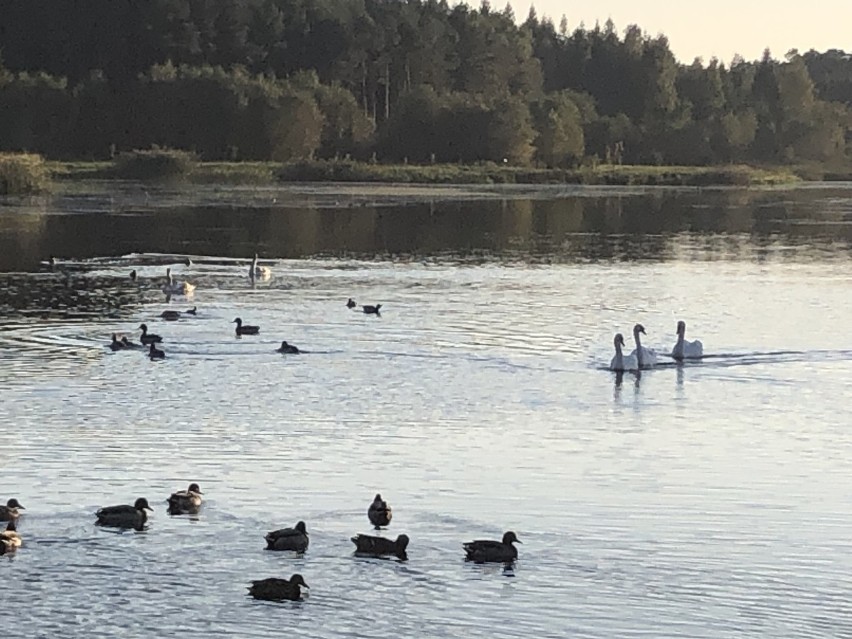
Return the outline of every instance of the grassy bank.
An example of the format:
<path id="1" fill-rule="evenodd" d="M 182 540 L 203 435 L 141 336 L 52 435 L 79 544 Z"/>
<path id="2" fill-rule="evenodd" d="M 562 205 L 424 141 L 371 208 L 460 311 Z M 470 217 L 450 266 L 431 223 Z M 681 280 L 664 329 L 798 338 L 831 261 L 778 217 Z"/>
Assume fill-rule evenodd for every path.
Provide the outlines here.
<path id="1" fill-rule="evenodd" d="M 764 168 L 741 165 L 720 167 L 658 166 L 622 166 L 604 165 L 571 169 L 556 169 L 517 167 L 493 164 L 467 165 L 389 165 L 343 161 L 311 161 L 285 164 L 266 162 L 193 162 L 160 177 L 185 180 L 194 183 L 252 184 L 274 184 L 280 182 L 375 182 L 409 184 L 567 184 L 645 186 L 712 186 L 719 185 L 748 186 L 790 184 L 803 179 L 791 168 Z M 139 179 L 145 176 L 117 162 L 78 162 L 50 163 L 52 177 L 62 180 L 93 179 Z M 825 176 L 813 177 L 813 168 L 805 179 L 820 179 Z"/>
<path id="2" fill-rule="evenodd" d="M 35 194 L 47 191 L 50 186 L 50 175 L 43 159 L 40 155 L 20 153 L 0 153 L 0 195 L 24 195 Z"/>

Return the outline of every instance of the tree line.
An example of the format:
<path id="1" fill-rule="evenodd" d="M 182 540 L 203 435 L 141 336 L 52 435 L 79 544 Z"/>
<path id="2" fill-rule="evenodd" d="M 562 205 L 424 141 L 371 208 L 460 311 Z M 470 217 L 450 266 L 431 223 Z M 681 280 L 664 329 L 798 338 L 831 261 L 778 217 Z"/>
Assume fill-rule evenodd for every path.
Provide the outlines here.
<path id="1" fill-rule="evenodd" d="M 390 162 L 493 162 L 562 167 L 586 162 L 653 164 L 710 164 L 732 162 L 835 162 L 848 160 L 852 126 L 852 57 L 841 51 L 789 53 L 779 61 L 766 52 L 760 60 L 679 64 L 664 36 L 651 37 L 633 24 L 620 34 L 613 23 L 569 30 L 565 17 L 558 26 L 532 12 L 519 24 L 510 7 L 494 11 L 486 0 L 477 8 L 433 0 L 81 0 L 69 6 L 66 0 L 4 1 L 0 26 L 0 150 L 29 150 L 54 158 L 102 159 L 122 150 L 156 145 L 194 150 L 205 160 L 284 160 L 349 157 Z"/>

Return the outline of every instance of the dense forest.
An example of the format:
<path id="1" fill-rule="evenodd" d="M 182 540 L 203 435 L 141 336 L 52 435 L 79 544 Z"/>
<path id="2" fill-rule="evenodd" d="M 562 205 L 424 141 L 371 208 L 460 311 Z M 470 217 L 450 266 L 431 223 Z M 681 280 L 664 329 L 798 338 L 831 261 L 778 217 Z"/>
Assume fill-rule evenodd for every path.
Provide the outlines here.
<path id="1" fill-rule="evenodd" d="M 612 23 L 570 30 L 564 17 L 558 26 L 533 12 L 520 23 L 509 6 L 497 11 L 484 0 L 478 9 L 437 0 L 76 0 L 0 0 L 0 150 L 28 150 L 56 159 L 105 159 L 125 149 L 161 146 L 193 150 L 204 160 L 286 160 L 345 157 L 391 162 L 504 162 L 521 165 L 572 166 L 581 163 L 675 164 L 841 162 L 849 159 L 852 124 L 852 56 L 841 51 L 789 53 L 780 61 L 767 51 L 762 60 L 678 64 L 664 36 L 651 37 L 634 25 L 620 33 Z"/>

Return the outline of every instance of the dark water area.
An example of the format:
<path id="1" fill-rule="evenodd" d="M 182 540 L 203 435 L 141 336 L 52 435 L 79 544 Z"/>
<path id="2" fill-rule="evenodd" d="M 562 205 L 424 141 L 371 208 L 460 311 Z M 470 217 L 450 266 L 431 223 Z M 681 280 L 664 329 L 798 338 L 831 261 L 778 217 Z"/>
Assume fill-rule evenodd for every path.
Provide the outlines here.
<path id="1" fill-rule="evenodd" d="M 285 632 L 311 637 L 735 637 L 852 637 L 852 510 L 850 399 L 852 395 L 852 186 L 820 185 L 787 190 L 294 186 L 278 189 L 122 185 L 89 183 L 37 200 L 0 199 L 0 504 L 14 496 L 26 506 L 18 527 L 24 546 L 0 557 L 4 603 L 14 636 L 173 637 L 273 637 Z M 498 538 L 508 529 L 524 542 L 512 567 L 466 564 L 462 542 Z M 130 502 L 145 496 L 154 509 L 146 530 L 121 532 L 94 526 L 97 508 Z M 301 573 L 311 587 L 304 601 L 272 604 L 247 597 L 250 580 Z M 643 345 L 656 350 L 658 365 L 637 373 L 609 371 L 615 332 L 633 349 L 635 323 L 644 325 Z M 407 561 L 355 558 L 350 537 L 359 533 L 411 537 Z M 305 520 L 311 543 L 305 554 L 265 552 L 264 534 Z M 113 332 L 138 342 L 142 322 L 162 338 L 163 361 L 150 361 L 141 350 L 110 351 Z M 200 484 L 206 499 L 198 516 L 169 516 L 165 499 L 192 481 Z M 677 320 L 687 321 L 687 339 L 703 341 L 704 357 L 678 364 L 671 356 Z M 377 491 L 391 503 L 395 516 L 386 531 L 372 531 L 365 510 Z M 189 294 L 164 294 L 166 269 L 196 288 Z M 234 318 L 260 327 L 258 335 L 235 335 Z M 308 352 L 298 356 L 275 352 L 284 339 Z M 270 273 L 248 277 L 254 252 Z M 359 305 L 379 303 L 382 315 L 366 315 Z"/>

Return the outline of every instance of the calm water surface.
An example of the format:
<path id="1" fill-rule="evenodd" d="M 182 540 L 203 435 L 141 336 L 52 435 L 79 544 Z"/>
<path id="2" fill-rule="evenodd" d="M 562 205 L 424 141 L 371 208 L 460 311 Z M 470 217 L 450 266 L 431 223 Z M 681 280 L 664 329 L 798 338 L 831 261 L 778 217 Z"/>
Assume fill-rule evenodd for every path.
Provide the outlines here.
<path id="1" fill-rule="evenodd" d="M 15 495 L 28 508 L 19 525 L 25 547 L 0 561 L 6 611 L 17 610 L 15 636 L 275 636 L 286 630 L 309 637 L 852 637 L 852 485 L 850 481 L 852 372 L 852 188 L 844 185 L 783 191 L 431 190 L 342 187 L 280 189 L 161 189 L 83 184 L 46 200 L 0 201 L 0 455 L 3 500 Z M 669 352 L 679 318 L 706 347 L 704 361 L 619 377 L 607 371 L 614 333 L 644 323 L 648 345 Z M 410 535 L 408 562 L 354 559 L 349 536 L 369 530 L 365 509 L 377 491 L 395 508 L 388 536 Z M 514 569 L 465 564 L 460 543 L 512 530 L 524 541 Z M 148 531 L 117 533 L 92 526 L 98 506 L 131 502 L 143 495 L 156 507 Z M 245 597 L 250 579 L 302 573 L 312 590 L 301 603 L 268 604 Z M 302 519 L 307 522 L 312 544 L 304 556 L 263 552 L 265 532 Z M 139 352 L 109 352 L 112 331 L 137 338 L 141 321 L 163 337 L 167 360 L 153 364 Z M 199 482 L 208 499 L 198 519 L 167 516 L 164 499 L 191 481 Z M 166 297 L 160 292 L 166 267 L 199 286 L 192 299 Z M 254 251 L 273 269 L 272 279 L 252 284 L 245 274 Z M 383 305 L 381 319 L 344 308 L 347 297 Z M 159 313 L 196 305 L 199 316 L 165 323 Z M 231 319 L 261 325 L 260 335 L 235 338 Z M 295 358 L 273 352 L 283 338 L 311 352 Z M 39 263 L 53 253 L 60 261 L 53 270 Z"/>

